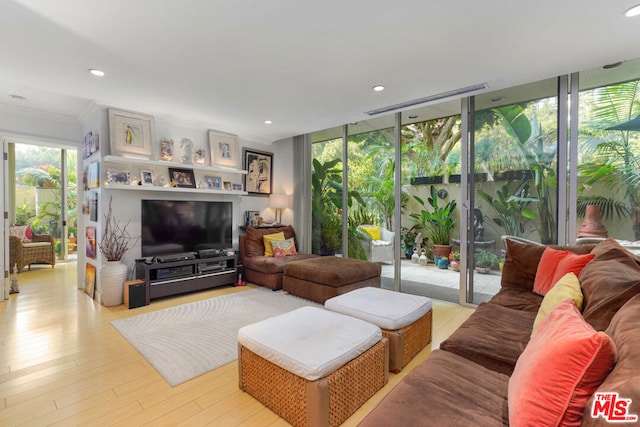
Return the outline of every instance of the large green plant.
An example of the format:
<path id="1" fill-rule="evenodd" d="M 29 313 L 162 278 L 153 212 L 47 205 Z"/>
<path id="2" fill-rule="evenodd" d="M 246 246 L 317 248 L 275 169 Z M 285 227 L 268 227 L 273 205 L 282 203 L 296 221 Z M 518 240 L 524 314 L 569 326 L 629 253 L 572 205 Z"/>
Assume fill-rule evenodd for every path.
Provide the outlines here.
<path id="1" fill-rule="evenodd" d="M 454 215 L 457 205 L 455 200 L 451 200 L 444 206 L 438 206 L 438 197 L 436 188 L 432 185 L 430 188 L 430 196 L 426 203 L 419 197 L 415 195 L 412 197 L 424 208 L 418 213 L 411 213 L 410 216 L 417 221 L 426 232 L 428 237 L 434 245 L 450 245 L 451 233 L 455 224 Z"/>
<path id="2" fill-rule="evenodd" d="M 343 194 L 342 177 L 341 160 L 337 159 L 330 160 L 323 163 L 313 158 L 312 185 L 312 224 L 313 228 L 312 251 L 318 254 L 331 254 L 340 252 L 342 241 L 342 200 Z M 357 241 L 354 228 L 349 227 L 348 245 L 350 257 L 362 259 L 364 251 Z M 348 206 L 352 206 L 354 201 L 364 206 L 364 201 L 357 191 L 348 191 L 347 196 Z"/>
<path id="3" fill-rule="evenodd" d="M 494 210 L 497 216 L 491 218 L 492 222 L 497 226 L 502 228 L 503 234 L 523 237 L 526 229 L 525 225 L 531 221 L 535 217 L 535 213 L 528 206 L 539 199 L 530 197 L 530 191 L 528 181 L 523 181 L 512 191 L 510 182 L 505 182 L 500 189 L 496 190 L 495 197 L 481 190 L 477 190 L 478 195 L 488 203 Z"/>

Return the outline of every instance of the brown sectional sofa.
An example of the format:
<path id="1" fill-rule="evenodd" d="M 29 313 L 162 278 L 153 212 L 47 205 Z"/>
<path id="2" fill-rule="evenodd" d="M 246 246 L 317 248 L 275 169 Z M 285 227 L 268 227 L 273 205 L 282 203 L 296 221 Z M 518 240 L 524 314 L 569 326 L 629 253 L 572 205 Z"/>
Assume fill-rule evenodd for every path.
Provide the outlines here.
<path id="1" fill-rule="evenodd" d="M 260 228 L 248 227 L 245 234 L 239 236 L 239 246 L 241 263 L 243 264 L 244 278 L 246 281 L 276 290 L 282 289 L 282 286 L 284 266 L 288 263 L 311 258 L 319 256 L 312 254 L 307 254 L 299 253 L 295 255 L 278 258 L 264 256 L 265 250 L 263 235 L 273 234 L 282 231 L 286 239 L 292 238 L 296 238 L 295 231 L 291 225 L 275 228 Z"/>
<path id="2" fill-rule="evenodd" d="M 517 361 L 529 341 L 535 316 L 543 298 L 532 291 L 538 263 L 546 247 L 506 239 L 507 255 L 499 293 L 487 303 L 480 304 L 474 313 L 422 363 L 408 374 L 367 416 L 360 425 L 364 427 L 378 426 L 509 426 L 508 394 L 509 381 Z M 614 239 L 608 239 L 597 245 L 585 245 L 565 247 L 554 247 L 582 254 L 591 252 L 597 256 L 580 272 L 579 279 L 584 299 L 582 313 L 584 320 L 598 331 L 603 331 L 612 338 L 617 350 L 617 361 L 596 392 L 617 392 L 620 398 L 631 399 L 626 413 L 640 416 L 640 258 L 625 250 Z M 593 418 L 590 413 L 594 398 L 592 394 L 585 407 L 585 414 L 573 424 L 587 426 L 611 425 L 603 416 Z"/>

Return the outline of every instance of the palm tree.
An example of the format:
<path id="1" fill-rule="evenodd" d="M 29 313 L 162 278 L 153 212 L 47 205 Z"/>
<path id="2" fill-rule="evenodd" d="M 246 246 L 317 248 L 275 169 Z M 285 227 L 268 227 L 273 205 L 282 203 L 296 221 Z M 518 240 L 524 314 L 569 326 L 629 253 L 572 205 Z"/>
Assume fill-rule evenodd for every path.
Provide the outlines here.
<path id="1" fill-rule="evenodd" d="M 638 149 L 640 132 L 631 130 L 609 130 L 609 128 L 627 122 L 640 114 L 640 80 L 637 80 L 596 89 L 594 95 L 592 120 L 588 121 L 581 129 L 582 142 L 580 146 L 582 157 L 588 159 L 579 166 L 580 173 L 586 177 L 582 190 L 599 181 L 603 182 L 612 190 L 623 188 L 628 204 L 621 204 L 612 198 L 600 196 L 580 196 L 580 205 L 595 204 L 600 205 L 604 218 L 616 216 L 620 218 L 632 216 L 635 240 L 640 240 L 640 153 Z"/>

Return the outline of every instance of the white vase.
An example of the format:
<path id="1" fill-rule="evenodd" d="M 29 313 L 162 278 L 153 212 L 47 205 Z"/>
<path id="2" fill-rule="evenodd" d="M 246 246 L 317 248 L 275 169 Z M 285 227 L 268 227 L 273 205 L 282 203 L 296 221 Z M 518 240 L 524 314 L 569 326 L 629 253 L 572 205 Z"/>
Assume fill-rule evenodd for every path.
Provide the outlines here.
<path id="1" fill-rule="evenodd" d="M 100 293 L 103 305 L 108 306 L 115 306 L 123 304 L 123 284 L 127 277 L 128 267 L 120 261 L 108 261 L 101 267 L 100 278 Z"/>

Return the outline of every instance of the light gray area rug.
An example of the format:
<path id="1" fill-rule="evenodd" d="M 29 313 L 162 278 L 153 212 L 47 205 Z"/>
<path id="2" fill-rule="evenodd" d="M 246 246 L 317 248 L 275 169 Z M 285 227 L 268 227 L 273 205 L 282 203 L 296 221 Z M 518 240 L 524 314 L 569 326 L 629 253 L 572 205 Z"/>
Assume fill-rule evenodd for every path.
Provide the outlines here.
<path id="1" fill-rule="evenodd" d="M 243 326 L 305 306 L 321 306 L 314 302 L 279 291 L 274 291 L 264 288 L 259 288 L 182 305 L 111 322 L 114 327 L 146 358 L 172 387 L 237 359 L 237 332 Z"/>

